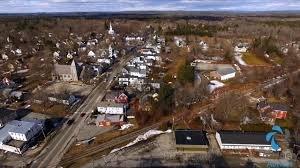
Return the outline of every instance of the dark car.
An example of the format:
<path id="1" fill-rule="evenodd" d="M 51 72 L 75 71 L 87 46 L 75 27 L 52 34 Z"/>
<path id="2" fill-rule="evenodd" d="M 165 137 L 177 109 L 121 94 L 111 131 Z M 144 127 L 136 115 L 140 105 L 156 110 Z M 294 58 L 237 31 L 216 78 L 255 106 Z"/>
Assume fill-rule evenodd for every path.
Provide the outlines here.
<path id="1" fill-rule="evenodd" d="M 67 121 L 67 125 L 72 125 L 73 124 L 75 120 L 73 119 L 71 119 Z"/>
<path id="2" fill-rule="evenodd" d="M 82 113 L 81 112 L 80 117 L 84 117 L 86 113 Z"/>

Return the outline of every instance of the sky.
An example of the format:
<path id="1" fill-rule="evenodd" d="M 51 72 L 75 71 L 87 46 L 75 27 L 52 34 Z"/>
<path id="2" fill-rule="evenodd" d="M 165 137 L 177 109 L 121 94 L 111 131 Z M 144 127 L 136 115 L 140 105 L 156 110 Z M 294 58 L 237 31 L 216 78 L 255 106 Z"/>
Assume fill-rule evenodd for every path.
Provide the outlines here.
<path id="1" fill-rule="evenodd" d="M 179 10 L 186 11 L 256 11 L 285 11 L 300 10 L 300 0 L 0 0 L 0 13 L 27 13 L 50 12 L 107 12 L 130 11 L 175 11 Z"/>

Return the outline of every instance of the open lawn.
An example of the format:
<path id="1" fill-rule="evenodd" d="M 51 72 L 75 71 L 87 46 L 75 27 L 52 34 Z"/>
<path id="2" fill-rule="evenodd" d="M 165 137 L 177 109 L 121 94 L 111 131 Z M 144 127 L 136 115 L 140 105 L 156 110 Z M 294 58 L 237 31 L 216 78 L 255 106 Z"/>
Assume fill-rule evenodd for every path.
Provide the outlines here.
<path id="1" fill-rule="evenodd" d="M 249 65 L 258 65 L 265 66 L 269 66 L 269 64 L 263 59 L 252 53 L 245 53 L 243 56 L 243 60 Z"/>
<path id="2" fill-rule="evenodd" d="M 283 64 L 283 58 L 282 58 L 278 56 L 273 59 L 275 63 L 280 65 Z"/>

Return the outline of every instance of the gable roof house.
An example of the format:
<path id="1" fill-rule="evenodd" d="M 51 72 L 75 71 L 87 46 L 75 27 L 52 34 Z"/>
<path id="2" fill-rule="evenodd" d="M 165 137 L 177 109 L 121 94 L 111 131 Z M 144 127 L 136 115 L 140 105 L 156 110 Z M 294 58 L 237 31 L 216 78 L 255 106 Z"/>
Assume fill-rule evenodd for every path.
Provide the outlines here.
<path id="1" fill-rule="evenodd" d="M 118 77 L 119 85 L 121 85 L 134 86 L 139 87 L 145 83 L 145 78 L 136 77 L 136 76 L 125 75 L 123 76 Z"/>
<path id="2" fill-rule="evenodd" d="M 78 79 L 79 69 L 74 60 L 72 60 L 71 64 L 66 64 L 62 65 L 57 63 L 55 64 L 54 65 L 54 72 L 52 74 L 52 78 L 53 80 L 68 81 L 78 81 Z"/>
<path id="3" fill-rule="evenodd" d="M 121 91 L 114 91 L 110 90 L 112 91 L 108 91 L 105 96 L 105 100 L 109 102 L 121 103 L 126 104 L 128 103 L 128 96 L 126 94 Z"/>
<path id="4" fill-rule="evenodd" d="M 274 119 L 285 119 L 287 118 L 287 114 L 289 110 L 289 108 L 287 105 L 278 103 L 267 103 L 267 101 L 261 101 L 257 103 L 257 109 L 260 113 L 261 119 L 264 121 L 268 121 L 272 123 L 276 120 Z"/>
<path id="5" fill-rule="evenodd" d="M 122 69 L 122 74 L 125 75 L 135 76 L 136 77 L 143 78 L 147 76 L 147 71 L 148 70 L 139 68 L 132 66 L 127 66 L 127 67 Z"/>
<path id="6" fill-rule="evenodd" d="M 215 71 L 212 71 L 210 74 L 211 77 L 216 79 L 223 80 L 227 80 L 235 77 L 236 74 L 236 70 L 233 68 L 220 68 Z"/>
<path id="7" fill-rule="evenodd" d="M 41 127 L 35 122 L 13 120 L 5 125 L 6 126 L 1 129 L 0 130 L 0 149 L 11 152 L 19 154 L 22 154 L 28 147 L 29 141 L 30 141 L 41 132 Z"/>
<path id="8" fill-rule="evenodd" d="M 177 150 L 185 152 L 192 152 L 207 151 L 209 146 L 209 142 L 207 137 L 207 133 L 203 131 L 199 130 L 175 130 L 174 134 L 176 142 L 176 146 Z"/>
<path id="9" fill-rule="evenodd" d="M 61 94 L 53 95 L 55 94 L 51 94 L 48 96 L 48 100 L 50 101 L 59 103 L 67 105 L 72 105 L 76 100 L 75 96 L 73 95 L 65 94 Z"/>
<path id="10" fill-rule="evenodd" d="M 221 150 L 246 150 L 267 151 L 271 151 L 273 150 L 271 144 L 266 140 L 266 136 L 267 132 L 256 132 L 236 131 L 219 131 L 217 132 L 216 133 L 216 138 L 218 143 Z"/>
<path id="11" fill-rule="evenodd" d="M 242 53 L 247 52 L 248 48 L 248 44 L 246 43 L 239 43 L 236 47 L 235 45 L 234 51 L 240 53 Z"/>

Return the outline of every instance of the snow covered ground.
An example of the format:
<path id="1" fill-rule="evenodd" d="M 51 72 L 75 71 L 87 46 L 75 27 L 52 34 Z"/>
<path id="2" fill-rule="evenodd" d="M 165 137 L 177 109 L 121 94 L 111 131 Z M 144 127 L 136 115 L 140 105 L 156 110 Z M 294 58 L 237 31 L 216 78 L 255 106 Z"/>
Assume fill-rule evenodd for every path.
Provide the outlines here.
<path id="1" fill-rule="evenodd" d="M 240 53 L 236 53 L 234 54 L 235 56 L 234 57 L 235 59 L 240 65 L 247 66 L 247 64 L 242 58 L 243 55 Z"/>
<path id="2" fill-rule="evenodd" d="M 110 153 L 113 153 L 123 149 L 131 146 L 141 141 L 147 140 L 147 139 L 152 137 L 156 135 L 159 135 L 165 133 L 169 133 L 173 131 L 169 130 L 165 131 L 155 130 L 149 130 L 149 131 L 142 135 L 140 135 L 133 141 L 127 144 L 127 145 L 120 148 L 113 149 Z"/>
<path id="3" fill-rule="evenodd" d="M 119 130 L 124 130 L 134 126 L 133 124 L 124 124 L 124 126 L 123 124 Z"/>
<path id="4" fill-rule="evenodd" d="M 215 89 L 223 87 L 225 84 L 216 80 L 212 80 L 212 82 L 211 80 L 208 86 L 210 93 L 212 93 Z"/>

